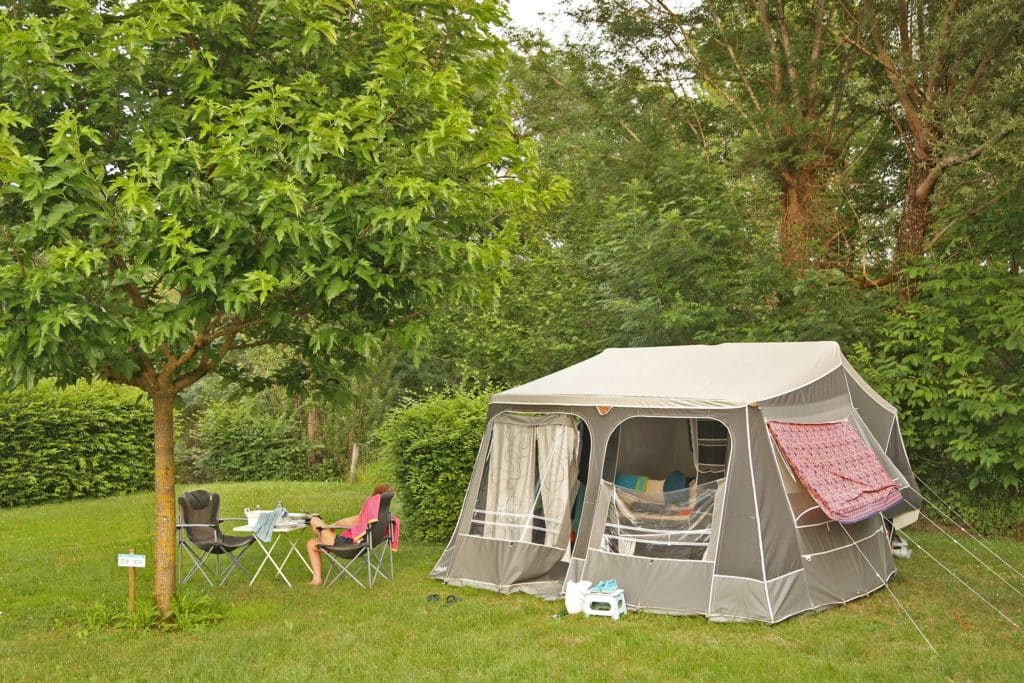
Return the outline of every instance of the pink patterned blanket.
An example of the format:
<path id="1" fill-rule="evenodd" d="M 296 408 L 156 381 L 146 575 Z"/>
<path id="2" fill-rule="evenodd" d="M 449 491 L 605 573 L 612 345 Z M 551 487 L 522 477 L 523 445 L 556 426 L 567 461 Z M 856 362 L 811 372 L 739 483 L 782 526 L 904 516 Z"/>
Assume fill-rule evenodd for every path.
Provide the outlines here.
<path id="1" fill-rule="evenodd" d="M 873 450 L 854 430 L 846 420 L 836 422 L 809 424 L 774 421 L 768 421 L 767 426 L 795 475 L 829 518 L 842 523 L 850 523 L 860 521 L 889 508 L 902 500 L 898 485 L 885 470 Z"/>

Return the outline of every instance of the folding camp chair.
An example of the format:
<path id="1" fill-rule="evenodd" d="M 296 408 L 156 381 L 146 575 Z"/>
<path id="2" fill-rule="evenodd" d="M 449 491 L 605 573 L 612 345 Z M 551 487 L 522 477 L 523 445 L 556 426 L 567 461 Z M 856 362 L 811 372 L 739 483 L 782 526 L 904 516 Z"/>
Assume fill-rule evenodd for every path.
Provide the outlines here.
<path id="1" fill-rule="evenodd" d="M 377 521 L 372 523 L 361 541 L 353 544 L 335 545 L 316 544 L 322 555 L 330 562 L 324 585 L 329 586 L 346 575 L 363 588 L 372 587 L 377 578 L 392 579 L 394 575 L 390 504 L 394 494 L 390 493 L 380 494 L 381 498 Z M 366 585 L 361 581 L 354 571 L 361 569 L 354 565 L 366 563 Z M 315 530 L 319 533 L 322 528 L 332 529 L 336 527 L 328 525 Z M 385 567 L 385 555 L 389 563 Z"/>
<path id="2" fill-rule="evenodd" d="M 394 530 L 390 508 L 394 493 L 381 494 L 378 522 L 373 525 L 367 535 L 372 537 L 369 552 L 372 580 L 371 587 L 378 577 L 388 580 L 394 579 L 394 545 L 392 535 Z M 385 556 L 387 560 L 387 566 L 385 566 Z"/>
<path id="3" fill-rule="evenodd" d="M 215 579 L 220 579 L 217 585 L 222 586 L 235 569 L 246 573 L 240 561 L 255 540 L 255 536 L 226 536 L 220 531 L 219 523 L 228 519 L 219 517 L 219 494 L 199 490 L 185 493 L 179 497 L 180 517 L 177 525 L 178 559 L 178 576 L 182 584 L 187 583 L 197 572 L 213 587 Z M 182 578 L 182 558 L 186 554 L 193 560 L 193 568 Z M 211 568 L 205 564 L 211 556 L 215 556 L 215 566 Z M 221 569 L 221 556 L 225 556 L 231 562 Z M 245 518 L 234 518 L 241 521 Z"/>

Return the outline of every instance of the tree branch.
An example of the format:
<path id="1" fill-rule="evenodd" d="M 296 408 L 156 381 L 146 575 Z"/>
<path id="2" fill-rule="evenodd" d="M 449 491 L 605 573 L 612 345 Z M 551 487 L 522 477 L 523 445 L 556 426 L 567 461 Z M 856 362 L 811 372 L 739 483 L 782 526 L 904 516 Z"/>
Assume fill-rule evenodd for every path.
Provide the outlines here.
<path id="1" fill-rule="evenodd" d="M 771 62 L 773 77 L 773 91 L 776 101 L 781 100 L 782 94 L 782 66 L 774 36 L 768 19 L 766 1 L 764 0 L 758 0 L 758 16 L 769 52 L 771 58 Z"/>
<path id="2" fill-rule="evenodd" d="M 762 111 L 762 106 L 753 89 L 742 66 L 739 61 L 732 45 L 724 40 L 725 29 L 720 17 L 713 11 L 713 4 L 709 3 L 704 6 L 712 17 L 719 30 L 719 35 L 723 37 L 714 41 L 725 48 L 745 88 L 752 103 L 757 111 Z"/>
<path id="3" fill-rule="evenodd" d="M 935 164 L 922 181 L 914 190 L 917 200 L 926 200 L 934 187 L 940 176 L 948 169 L 974 159 L 984 152 L 987 148 L 1007 137 L 1016 128 L 1008 127 L 992 138 L 983 142 L 972 149 L 962 154 L 945 157 Z"/>
<path id="4" fill-rule="evenodd" d="M 214 367 L 213 361 L 207 357 L 204 357 L 198 367 L 174 380 L 172 385 L 176 393 L 182 391 L 207 375 Z"/>
<path id="5" fill-rule="evenodd" d="M 807 92 L 805 102 L 805 111 L 810 112 L 816 112 L 817 92 L 817 81 L 819 69 L 819 62 L 823 45 L 823 38 L 825 18 L 824 0 L 815 0 L 814 10 L 815 20 L 815 29 L 810 56 L 810 69 L 807 82 Z"/>
<path id="6" fill-rule="evenodd" d="M 703 80 L 701 81 L 714 92 L 731 104 L 745 121 L 751 123 L 749 115 L 728 91 L 720 86 L 717 78 L 713 78 L 704 66 L 693 43 L 688 30 L 681 17 L 670 8 L 661 0 L 645 0 L 649 6 L 656 5 L 672 20 L 683 39 L 683 46 L 671 35 L 666 36 L 676 51 L 683 55 L 688 54 L 693 61 L 694 67 Z M 619 4 L 619 7 L 628 13 L 631 13 L 629 9 Z"/>
<path id="7" fill-rule="evenodd" d="M 929 153 L 930 144 L 928 127 L 922 117 L 914 96 L 894 64 L 883 40 L 872 0 L 865 0 L 863 5 L 868 14 L 869 31 L 878 55 L 869 52 L 854 40 L 853 44 L 883 65 L 893 90 L 901 104 L 915 143 L 912 158 L 922 161 L 926 159 Z"/>
<path id="8" fill-rule="evenodd" d="M 789 92 L 791 103 L 796 113 L 800 110 L 798 80 L 797 68 L 792 56 L 791 42 L 785 16 L 784 3 L 780 0 L 777 7 L 778 11 L 778 22 L 780 41 L 789 79 Z"/>
<path id="9" fill-rule="evenodd" d="M 945 46 L 949 38 L 950 30 L 957 10 L 958 0 L 949 0 L 946 13 L 941 26 L 935 49 L 934 58 L 929 68 L 930 75 L 925 86 L 924 97 L 927 102 L 931 102 L 941 75 L 945 73 L 945 69 L 942 68 L 945 57 Z M 925 58 L 922 54 L 922 63 Z"/>
<path id="10" fill-rule="evenodd" d="M 958 101 L 958 106 L 963 107 L 967 101 L 974 93 L 992 59 L 1004 44 L 1008 35 L 1008 31 L 1002 33 L 999 38 L 995 41 L 990 51 L 981 58 L 972 76 L 972 77 Z"/>

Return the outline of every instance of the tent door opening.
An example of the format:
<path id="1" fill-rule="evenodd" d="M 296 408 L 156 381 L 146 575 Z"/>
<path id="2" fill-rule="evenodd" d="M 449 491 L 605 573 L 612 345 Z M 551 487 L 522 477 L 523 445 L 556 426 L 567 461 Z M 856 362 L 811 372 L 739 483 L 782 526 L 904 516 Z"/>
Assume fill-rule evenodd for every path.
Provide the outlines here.
<path id="1" fill-rule="evenodd" d="M 578 488 L 581 436 L 578 419 L 566 414 L 519 414 L 508 413 L 496 416 L 492 422 L 489 449 L 469 531 L 471 536 L 568 551 L 570 537 L 572 507 Z M 534 567 L 541 574 L 548 574 L 554 566 Z M 559 554 L 556 561 L 564 561 Z"/>
<path id="2" fill-rule="evenodd" d="M 601 550 L 621 555 L 671 559 L 709 560 L 713 555 L 712 540 L 713 524 L 724 490 L 723 485 L 731 447 L 728 429 L 717 420 L 688 418 L 638 417 L 626 420 L 614 431 L 608 445 L 603 478 L 612 484 L 604 529 L 598 546 Z"/>

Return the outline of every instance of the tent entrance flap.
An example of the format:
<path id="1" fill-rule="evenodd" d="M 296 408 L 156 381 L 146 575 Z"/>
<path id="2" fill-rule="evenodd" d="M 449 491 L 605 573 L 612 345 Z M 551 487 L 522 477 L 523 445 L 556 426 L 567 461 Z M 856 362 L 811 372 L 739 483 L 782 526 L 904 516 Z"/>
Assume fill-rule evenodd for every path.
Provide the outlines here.
<path id="1" fill-rule="evenodd" d="M 580 439 L 575 420 L 571 416 L 558 414 L 537 415 L 503 414 L 494 419 L 490 446 L 479 496 L 472 512 L 470 535 L 491 539 L 565 548 L 568 544 L 570 528 L 570 505 L 576 492 Z"/>
<path id="2" fill-rule="evenodd" d="M 885 470 L 879 458 L 871 448 L 857 433 L 846 420 L 822 423 L 798 423 L 769 420 L 767 426 L 790 468 L 828 518 L 843 523 L 857 522 L 888 509 L 902 501 L 899 486 Z"/>

